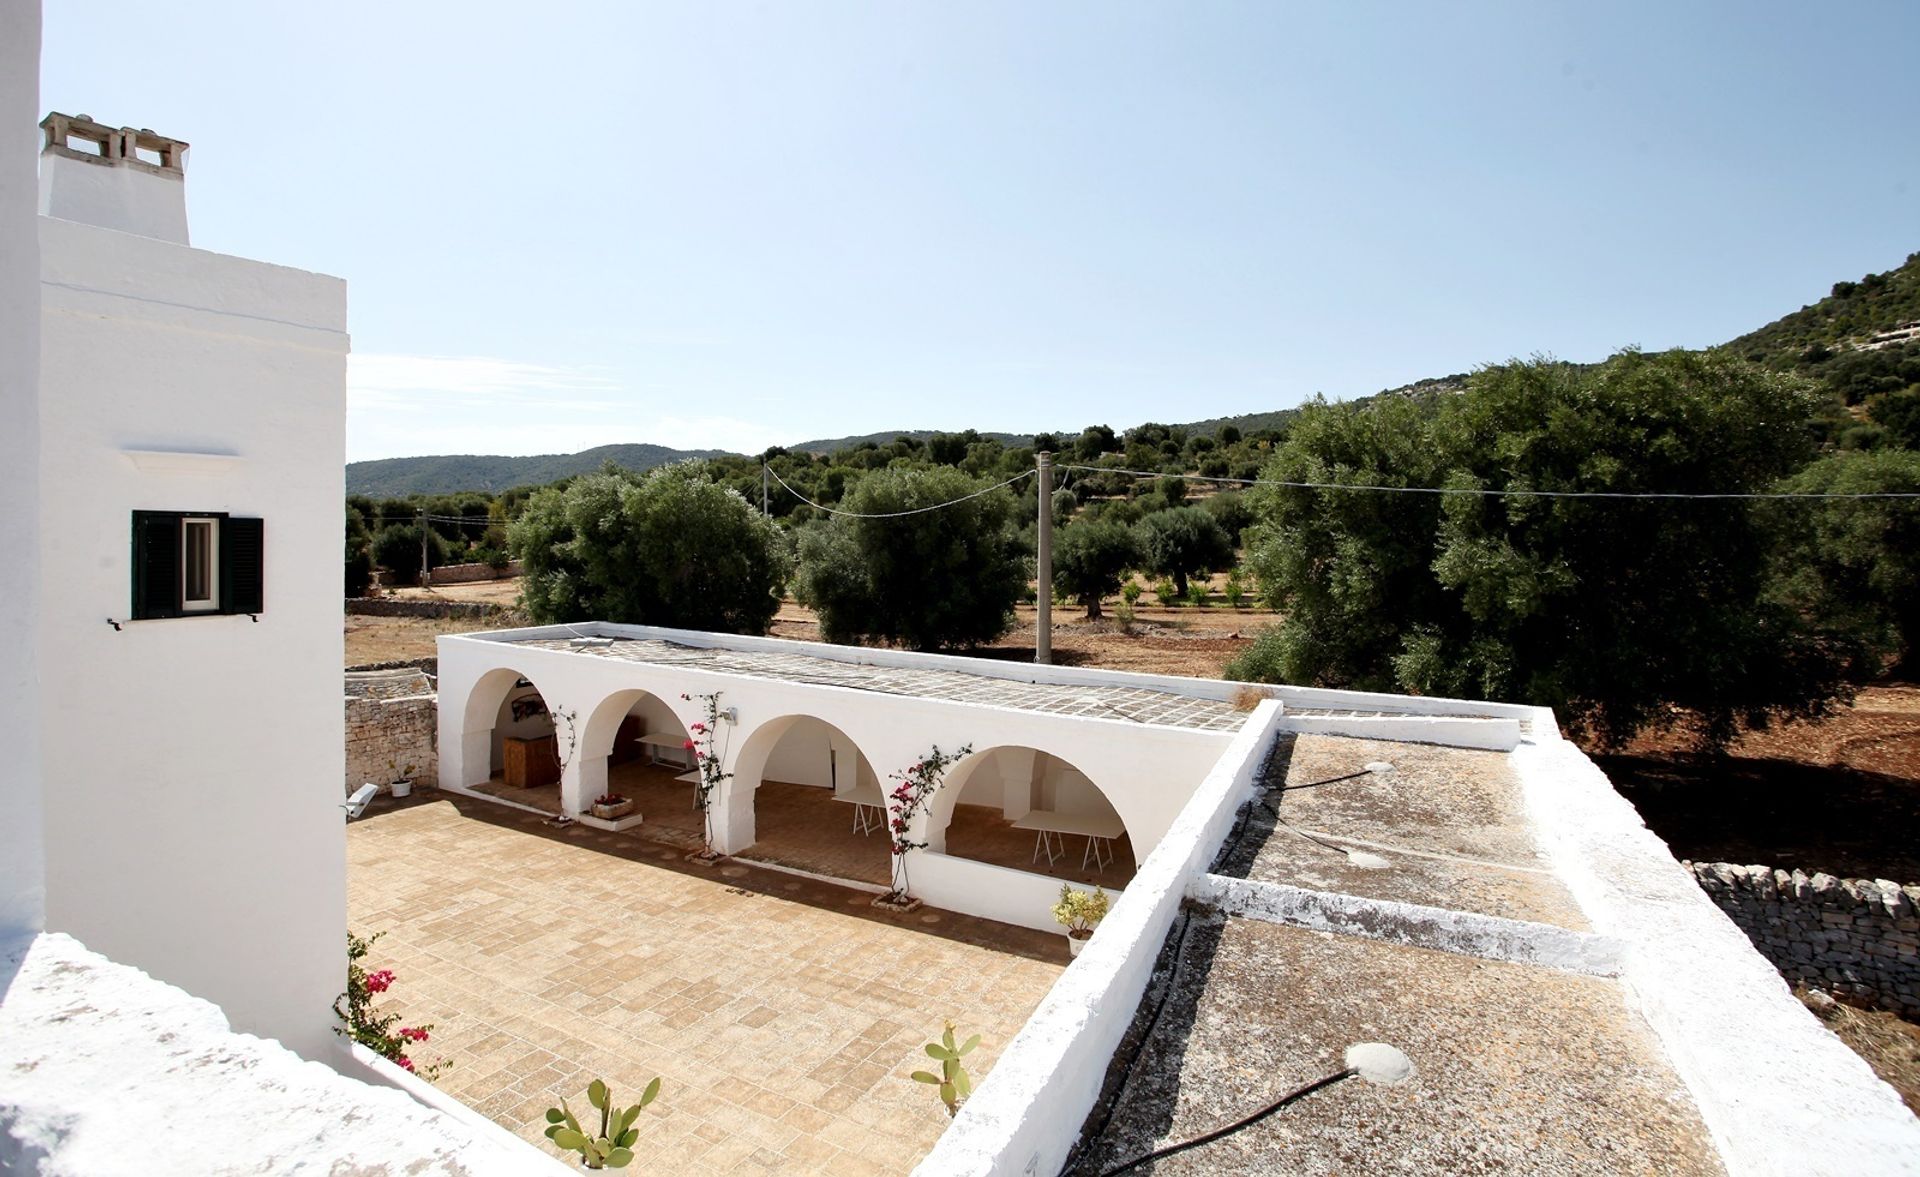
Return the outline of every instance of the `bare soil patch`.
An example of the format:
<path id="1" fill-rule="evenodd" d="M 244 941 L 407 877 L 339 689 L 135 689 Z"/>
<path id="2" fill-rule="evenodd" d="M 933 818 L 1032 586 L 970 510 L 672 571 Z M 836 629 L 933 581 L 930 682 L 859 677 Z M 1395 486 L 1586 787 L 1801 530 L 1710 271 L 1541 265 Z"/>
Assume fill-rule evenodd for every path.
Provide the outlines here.
<path id="1" fill-rule="evenodd" d="M 1886 683 L 1863 689 L 1853 704 L 1820 721 L 1746 732 L 1722 755 L 1702 755 L 1687 750 L 1682 735 L 1645 735 L 1621 754 L 1596 757 L 1604 770 L 1679 857 L 1825 872 L 1844 877 L 1886 878 L 1907 884 L 1920 879 L 1920 685 L 1910 683 Z"/>

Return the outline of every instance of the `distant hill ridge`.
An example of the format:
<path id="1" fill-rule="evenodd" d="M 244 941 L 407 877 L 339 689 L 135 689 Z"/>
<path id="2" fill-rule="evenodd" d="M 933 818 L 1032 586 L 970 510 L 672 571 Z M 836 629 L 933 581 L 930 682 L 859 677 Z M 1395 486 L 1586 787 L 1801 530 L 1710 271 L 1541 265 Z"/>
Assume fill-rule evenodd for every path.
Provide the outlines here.
<path id="1" fill-rule="evenodd" d="M 1920 348 L 1912 330 L 1920 320 L 1920 253 L 1913 253 L 1897 269 L 1835 284 L 1828 296 L 1723 345 L 1746 358 L 1817 375 L 1826 355 L 1869 348 L 1892 349 Z M 639 472 L 682 459 L 718 457 L 728 451 L 679 449 L 649 444 L 617 444 L 593 448 L 577 454 L 528 456 L 452 455 L 399 458 L 349 463 L 346 469 L 347 492 L 377 497 L 478 491 L 497 493 L 515 486 L 536 485 L 599 469 L 606 462 Z M 1245 433 L 1286 426 L 1300 411 L 1294 408 L 1174 424 L 1190 433 L 1212 433 L 1230 424 Z M 891 430 L 834 439 L 819 439 L 788 446 L 790 450 L 824 454 L 869 442 L 882 446 L 903 435 L 923 441 L 941 430 Z M 1415 382 L 1372 395 L 1422 397 L 1457 392 L 1466 387 L 1466 373 Z M 1032 434 L 980 433 L 1007 446 L 1031 444 Z"/>
<path id="2" fill-rule="evenodd" d="M 490 455 L 444 455 L 383 459 L 349 463 L 346 468 L 346 493 L 383 497 L 479 491 L 494 494 L 516 486 L 547 484 L 562 478 L 598 470 L 609 461 L 622 468 L 640 471 L 683 459 L 717 457 L 726 450 L 682 450 L 651 444 L 630 443 L 600 446 L 574 454 L 518 456 Z"/>

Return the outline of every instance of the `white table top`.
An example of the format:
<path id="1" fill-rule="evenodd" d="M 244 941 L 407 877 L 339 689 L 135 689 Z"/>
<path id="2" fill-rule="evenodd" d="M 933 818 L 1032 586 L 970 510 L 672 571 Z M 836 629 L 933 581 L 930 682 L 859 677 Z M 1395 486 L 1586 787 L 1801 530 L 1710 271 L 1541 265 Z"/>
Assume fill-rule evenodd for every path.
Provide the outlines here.
<path id="1" fill-rule="evenodd" d="M 636 743 L 661 747 L 668 747 L 684 750 L 687 737 L 683 735 L 660 732 L 644 734 L 638 737 Z"/>
<path id="2" fill-rule="evenodd" d="M 1120 838 L 1126 833 L 1124 824 L 1117 815 L 1078 814 L 1039 810 L 1034 810 L 1011 823 L 1014 828 L 1108 839 Z"/>
<path id="3" fill-rule="evenodd" d="M 834 800 L 846 803 L 885 808 L 885 797 L 877 784 L 861 784 L 842 792 L 838 792 L 833 795 Z"/>

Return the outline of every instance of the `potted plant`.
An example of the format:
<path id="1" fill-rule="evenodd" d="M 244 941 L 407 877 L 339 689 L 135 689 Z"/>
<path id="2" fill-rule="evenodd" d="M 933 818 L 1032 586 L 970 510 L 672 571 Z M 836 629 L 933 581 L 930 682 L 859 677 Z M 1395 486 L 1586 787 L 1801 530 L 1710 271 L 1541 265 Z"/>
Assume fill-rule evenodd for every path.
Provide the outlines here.
<path id="1" fill-rule="evenodd" d="M 411 776 L 417 770 L 414 764 L 407 764 L 400 768 L 394 760 L 388 760 L 391 795 L 396 798 L 403 798 L 410 795 L 412 785 Z"/>
<path id="2" fill-rule="evenodd" d="M 633 811 L 636 803 L 631 799 L 613 792 L 608 792 L 598 797 L 591 803 L 590 812 L 596 818 L 611 821 L 624 817 Z"/>
<path id="3" fill-rule="evenodd" d="M 1056 921 L 1066 928 L 1071 956 L 1077 958 L 1095 928 L 1109 911 L 1110 899 L 1098 886 L 1092 891 L 1077 890 L 1063 884 L 1059 900 L 1051 910 Z"/>

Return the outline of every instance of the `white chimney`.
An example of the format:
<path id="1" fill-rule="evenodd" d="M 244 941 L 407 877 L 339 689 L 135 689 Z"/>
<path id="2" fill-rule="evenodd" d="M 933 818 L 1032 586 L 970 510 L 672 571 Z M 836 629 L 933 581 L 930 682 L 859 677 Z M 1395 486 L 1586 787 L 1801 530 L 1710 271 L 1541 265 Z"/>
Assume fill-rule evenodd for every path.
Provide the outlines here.
<path id="1" fill-rule="evenodd" d="M 40 124 L 45 134 L 39 174 L 39 211 L 42 215 L 182 244 L 189 244 L 184 185 L 184 164 L 189 144 L 142 129 L 107 127 L 86 115 L 72 116 L 51 112 Z"/>

